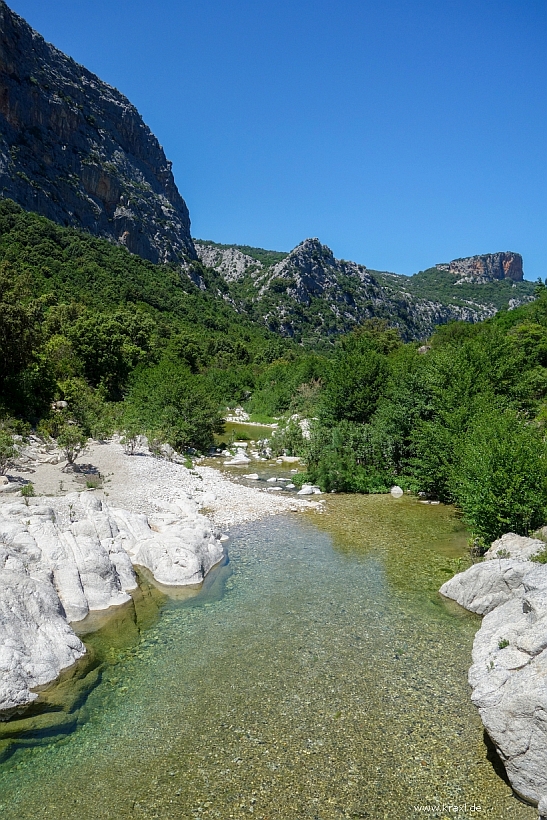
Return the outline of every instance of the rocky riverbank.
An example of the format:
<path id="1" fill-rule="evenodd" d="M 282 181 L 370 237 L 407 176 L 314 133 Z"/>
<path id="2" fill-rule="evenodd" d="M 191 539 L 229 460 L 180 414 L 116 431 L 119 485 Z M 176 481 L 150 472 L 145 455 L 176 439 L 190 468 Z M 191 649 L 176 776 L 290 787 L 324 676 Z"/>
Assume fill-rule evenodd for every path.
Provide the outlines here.
<path id="1" fill-rule="evenodd" d="M 496 747 L 513 788 L 518 795 L 537 806 L 542 820 L 547 817 L 547 565 L 529 560 L 547 548 L 542 540 L 507 534 L 492 545 L 482 562 L 457 575 L 441 587 L 441 594 L 456 601 L 468 610 L 484 616 L 473 645 L 473 662 L 469 674 L 473 702 L 477 707 L 486 730 Z"/>
<path id="2" fill-rule="evenodd" d="M 200 584 L 209 570 L 223 558 L 223 535 L 220 528 L 290 510 L 295 511 L 317 507 L 317 503 L 275 495 L 265 491 L 238 485 L 208 466 L 191 469 L 176 461 L 154 458 L 144 446 L 129 456 L 118 440 L 90 446 L 80 467 L 67 473 L 58 453 L 44 449 L 37 440 L 22 450 L 20 461 L 10 472 L 10 481 L 0 496 L 0 710 L 6 716 L 36 699 L 33 689 L 55 679 L 63 669 L 77 661 L 86 649 L 69 625 L 86 617 L 90 611 L 103 610 L 123 604 L 138 584 L 133 565 L 145 567 L 163 587 Z M 31 480 L 37 497 L 21 498 L 18 490 Z M 97 489 L 85 488 L 86 484 L 98 484 Z"/>

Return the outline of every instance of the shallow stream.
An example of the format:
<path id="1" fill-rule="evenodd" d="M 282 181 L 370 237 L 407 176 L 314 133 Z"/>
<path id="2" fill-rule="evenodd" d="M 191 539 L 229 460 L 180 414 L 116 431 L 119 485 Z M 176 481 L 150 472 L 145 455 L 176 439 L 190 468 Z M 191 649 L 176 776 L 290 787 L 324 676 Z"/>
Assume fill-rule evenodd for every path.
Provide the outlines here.
<path id="1" fill-rule="evenodd" d="M 470 702 L 467 675 L 473 637 L 480 620 L 438 597 L 437 589 L 465 560 L 465 533 L 449 507 L 423 505 L 407 497 L 328 497 L 325 513 L 277 517 L 234 530 L 228 549 L 231 563 L 217 570 L 197 597 L 172 600 L 146 587 L 131 617 L 123 614 L 88 639 L 102 670 L 102 681 L 71 712 L 77 717 L 66 735 L 53 740 L 37 732 L 33 746 L 18 750 L 0 766 L 0 815 L 3 820 L 162 818 L 258 818 L 265 820 L 326 820 L 337 818 L 408 819 L 420 816 L 533 820 L 537 812 L 517 801 L 492 762 L 477 713 Z"/>

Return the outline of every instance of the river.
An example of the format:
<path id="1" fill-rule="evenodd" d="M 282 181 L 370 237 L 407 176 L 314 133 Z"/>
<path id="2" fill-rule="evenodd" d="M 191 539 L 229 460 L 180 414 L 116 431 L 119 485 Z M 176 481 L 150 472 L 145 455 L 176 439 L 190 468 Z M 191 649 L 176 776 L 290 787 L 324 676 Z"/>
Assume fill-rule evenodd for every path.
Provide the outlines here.
<path id="1" fill-rule="evenodd" d="M 100 662 L 101 680 L 85 699 L 75 700 L 65 734 L 52 738 L 39 731 L 0 766 L 0 812 L 3 820 L 87 820 L 135 818 L 259 818 L 263 820 L 329 820 L 336 818 L 408 819 L 420 816 L 533 820 L 537 812 L 514 798 L 485 742 L 481 723 L 471 702 L 466 678 L 478 619 L 439 597 L 438 587 L 465 562 L 465 533 L 452 508 L 420 504 L 416 499 L 385 496 L 330 496 L 324 513 L 277 517 L 233 530 L 228 547 L 230 562 L 215 571 L 198 597 L 171 599 L 143 585 L 144 595 L 133 604 L 86 641 Z"/>

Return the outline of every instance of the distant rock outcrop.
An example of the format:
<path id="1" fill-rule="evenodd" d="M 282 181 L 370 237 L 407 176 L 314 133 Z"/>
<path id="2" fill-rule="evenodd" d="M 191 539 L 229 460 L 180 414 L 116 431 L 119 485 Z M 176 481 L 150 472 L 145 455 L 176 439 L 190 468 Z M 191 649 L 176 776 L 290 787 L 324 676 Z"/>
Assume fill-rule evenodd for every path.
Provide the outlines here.
<path id="1" fill-rule="evenodd" d="M 353 262 L 336 260 L 330 248 L 322 244 L 316 237 L 305 240 L 299 245 L 284 259 L 269 269 L 268 273 L 261 278 L 257 278 L 257 286 L 262 294 L 272 286 L 279 289 L 285 283 L 288 290 L 292 291 L 296 300 L 302 304 L 309 305 L 313 297 L 325 297 L 329 295 L 336 302 L 351 304 L 352 300 L 340 287 L 339 276 L 349 276 L 362 286 L 376 287 L 376 283 L 367 271 L 366 267 Z"/>
<path id="2" fill-rule="evenodd" d="M 251 257 L 234 247 L 230 247 L 224 248 L 217 245 L 196 241 L 195 246 L 198 257 L 203 264 L 208 267 L 217 271 L 228 282 L 236 281 L 244 277 L 245 275 L 254 273 L 263 269 L 263 266 L 261 262 Z"/>
<path id="3" fill-rule="evenodd" d="M 456 259 L 448 263 L 440 263 L 435 266 L 439 270 L 445 270 L 456 275 L 466 281 L 480 280 L 485 282 L 490 281 L 508 279 L 518 282 L 523 281 L 523 263 L 521 254 L 508 251 Z"/>
<path id="4" fill-rule="evenodd" d="M 79 227 L 124 245 L 132 252 L 154 262 L 182 261 L 186 258 L 196 259 L 187 207 L 179 193 L 163 150 L 135 108 L 123 95 L 48 43 L 0 0 L 0 196 L 13 199 L 27 210 L 34 211 L 63 225 Z"/>

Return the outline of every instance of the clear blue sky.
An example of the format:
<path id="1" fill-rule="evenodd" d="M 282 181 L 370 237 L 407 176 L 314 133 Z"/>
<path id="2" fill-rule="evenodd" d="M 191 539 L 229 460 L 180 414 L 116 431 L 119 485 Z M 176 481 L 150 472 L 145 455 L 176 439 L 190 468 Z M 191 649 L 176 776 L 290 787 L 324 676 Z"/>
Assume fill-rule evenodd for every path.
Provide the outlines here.
<path id="1" fill-rule="evenodd" d="M 317 236 L 339 256 L 375 268 L 409 274 L 440 261 L 501 249 L 523 253 L 526 279 L 547 278 L 547 0 L 335 0 L 154 0 L 8 0 L 9 5 L 52 43 L 130 97 L 173 161 L 176 182 L 190 209 L 193 236 L 288 251 L 307 236 Z"/>

